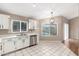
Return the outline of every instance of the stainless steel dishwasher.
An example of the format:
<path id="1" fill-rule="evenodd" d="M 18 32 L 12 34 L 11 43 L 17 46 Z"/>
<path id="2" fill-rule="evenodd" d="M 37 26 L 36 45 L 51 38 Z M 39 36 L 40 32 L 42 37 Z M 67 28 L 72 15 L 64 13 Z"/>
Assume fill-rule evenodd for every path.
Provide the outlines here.
<path id="1" fill-rule="evenodd" d="M 36 45 L 37 43 L 37 35 L 30 35 L 30 46 Z"/>

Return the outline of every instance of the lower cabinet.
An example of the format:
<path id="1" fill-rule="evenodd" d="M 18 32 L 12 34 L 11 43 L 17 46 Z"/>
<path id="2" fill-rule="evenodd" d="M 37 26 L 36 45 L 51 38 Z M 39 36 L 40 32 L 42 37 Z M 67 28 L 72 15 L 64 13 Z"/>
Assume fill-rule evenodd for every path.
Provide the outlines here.
<path id="1" fill-rule="evenodd" d="M 29 39 L 26 37 L 22 37 L 24 36 L 20 37 L 15 37 L 2 39 L 2 49 L 1 54 L 9 53 L 9 52 L 19 49 L 26 47 L 30 45 L 29 43 Z"/>
<path id="2" fill-rule="evenodd" d="M 16 49 L 20 49 L 23 48 L 23 43 L 21 37 L 17 38 L 15 45 Z"/>
<path id="3" fill-rule="evenodd" d="M 2 42 L 2 54 L 10 52 L 14 50 L 15 50 L 14 42 L 13 42 L 12 38 L 6 38 L 8 39 L 3 39 Z"/>
<path id="4" fill-rule="evenodd" d="M 26 47 L 30 45 L 30 41 L 27 37 L 23 37 L 22 39 L 23 45 L 23 47 Z"/>
<path id="5" fill-rule="evenodd" d="M 2 49 L 1 54 L 5 54 L 19 49 L 30 46 L 32 43 L 38 44 L 39 40 L 38 37 L 39 39 L 38 35 L 33 35 L 35 34 L 31 35 L 25 36 L 20 36 L 7 38 L 3 38 L 1 42 L 2 48 L 1 47 L 1 51 Z"/>
<path id="6" fill-rule="evenodd" d="M 1 53 L 2 47 L 0 42 L 0 44 L 0 55 L 1 57 Z"/>

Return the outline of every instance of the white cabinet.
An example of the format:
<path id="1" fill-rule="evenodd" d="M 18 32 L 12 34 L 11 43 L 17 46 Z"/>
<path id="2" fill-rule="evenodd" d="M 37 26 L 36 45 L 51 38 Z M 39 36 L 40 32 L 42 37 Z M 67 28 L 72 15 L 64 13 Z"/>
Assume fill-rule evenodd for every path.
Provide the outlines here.
<path id="1" fill-rule="evenodd" d="M 0 55 L 1 57 L 2 46 L 0 42 Z"/>
<path id="2" fill-rule="evenodd" d="M 0 29 L 2 29 L 2 21 L 0 16 Z"/>
<path id="3" fill-rule="evenodd" d="M 3 38 L 1 42 L 2 44 L 2 49 L 1 53 L 4 54 L 12 51 L 26 47 L 30 45 L 29 42 L 30 42 L 27 36 L 16 36 L 18 37 L 5 38 Z"/>
<path id="4" fill-rule="evenodd" d="M 30 46 L 30 45 L 32 42 L 30 44 L 30 39 L 32 35 L 33 37 L 33 41 L 34 39 L 33 43 L 34 41 L 37 45 L 39 41 L 38 36 L 38 34 L 34 33 L 36 34 L 33 33 L 31 33 L 26 36 L 14 36 L 2 38 L 0 38 L 1 40 L 2 45 L 2 49 L 1 53 L 4 54 L 17 50 L 22 48 Z"/>
<path id="5" fill-rule="evenodd" d="M 10 16 L 2 14 L 0 14 L 0 29 L 9 29 L 9 20 Z"/>
<path id="6" fill-rule="evenodd" d="M 13 51 L 15 48 L 14 43 L 12 39 L 13 38 L 5 38 L 7 39 L 3 39 L 2 42 L 2 54 Z"/>
<path id="7" fill-rule="evenodd" d="M 30 44 L 30 39 L 29 41 L 28 37 L 24 37 L 26 36 L 22 37 L 23 47 L 28 47 Z"/>
<path id="8" fill-rule="evenodd" d="M 31 19 L 29 19 L 29 29 L 39 29 L 39 21 Z"/>
<path id="9" fill-rule="evenodd" d="M 24 48 L 23 47 L 23 45 L 21 37 L 17 37 L 17 39 L 15 45 L 16 49 Z"/>

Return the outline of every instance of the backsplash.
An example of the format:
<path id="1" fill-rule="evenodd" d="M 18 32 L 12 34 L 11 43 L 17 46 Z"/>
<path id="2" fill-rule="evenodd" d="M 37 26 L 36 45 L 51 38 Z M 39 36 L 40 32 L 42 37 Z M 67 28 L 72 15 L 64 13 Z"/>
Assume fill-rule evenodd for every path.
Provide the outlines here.
<path id="1" fill-rule="evenodd" d="M 1 30 L 0 28 L 0 35 L 8 34 L 8 30 L 5 29 Z"/>

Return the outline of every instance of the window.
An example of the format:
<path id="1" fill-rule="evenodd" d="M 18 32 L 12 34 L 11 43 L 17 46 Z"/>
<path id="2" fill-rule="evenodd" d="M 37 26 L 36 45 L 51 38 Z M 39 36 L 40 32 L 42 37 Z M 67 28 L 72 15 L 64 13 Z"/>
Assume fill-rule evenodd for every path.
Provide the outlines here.
<path id="1" fill-rule="evenodd" d="M 50 26 L 49 24 L 45 24 L 44 26 L 43 24 L 43 33 L 41 34 L 45 35 L 49 35 L 50 33 L 49 34 L 50 28 L 49 30 Z"/>
<path id="2" fill-rule="evenodd" d="M 21 22 L 21 31 L 27 31 L 27 27 L 25 26 L 27 26 L 26 22 Z"/>
<path id="3" fill-rule="evenodd" d="M 22 32 L 27 31 L 28 27 L 27 29 L 28 25 L 27 27 L 27 22 L 25 21 L 13 20 L 12 21 L 12 25 L 11 29 L 12 27 L 11 32 Z"/>
<path id="4" fill-rule="evenodd" d="M 13 32 L 20 32 L 20 22 L 18 21 L 13 21 L 12 28 L 13 26 Z"/>
<path id="5" fill-rule="evenodd" d="M 42 35 L 47 36 L 53 35 L 57 35 L 57 25 L 55 24 L 44 24 L 42 30 Z"/>
<path id="6" fill-rule="evenodd" d="M 57 25 L 55 24 L 51 24 L 50 27 L 50 35 L 57 35 Z"/>

